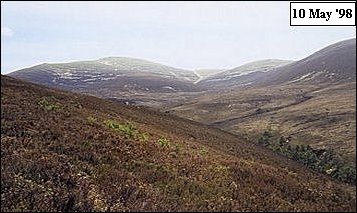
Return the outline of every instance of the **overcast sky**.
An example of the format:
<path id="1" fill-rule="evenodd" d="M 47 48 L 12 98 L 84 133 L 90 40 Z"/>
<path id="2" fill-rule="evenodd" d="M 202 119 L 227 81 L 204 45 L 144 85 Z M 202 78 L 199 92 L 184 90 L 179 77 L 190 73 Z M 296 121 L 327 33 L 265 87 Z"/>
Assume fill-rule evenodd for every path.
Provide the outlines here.
<path id="1" fill-rule="evenodd" d="M 112 2 L 7 2 L 1 1 L 1 72 L 5 73 L 44 62 L 64 62 L 87 59 L 94 59 L 110 56 L 122 56 L 140 58 L 149 60 L 180 68 L 192 69 L 203 68 L 232 68 L 256 60 L 271 58 L 298 60 L 330 44 L 356 36 L 356 27 L 289 27 L 289 2 Z"/>

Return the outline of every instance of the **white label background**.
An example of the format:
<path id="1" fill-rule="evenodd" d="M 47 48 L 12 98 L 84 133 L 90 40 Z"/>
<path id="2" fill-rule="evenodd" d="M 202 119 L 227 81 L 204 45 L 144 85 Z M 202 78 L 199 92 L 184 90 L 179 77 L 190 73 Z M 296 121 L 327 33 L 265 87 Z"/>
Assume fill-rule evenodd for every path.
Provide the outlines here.
<path id="1" fill-rule="evenodd" d="M 327 25 L 325 26 L 332 25 L 355 25 L 355 3 L 353 2 L 339 3 L 335 2 L 331 3 L 326 2 L 314 3 L 291 2 L 290 14 L 291 26 L 296 25 Z M 326 18 L 310 18 L 310 9 L 316 10 L 316 9 L 320 9 L 320 13 L 323 12 L 332 12 L 332 13 L 328 21 L 326 21 Z M 343 18 L 339 18 L 340 14 L 335 9 L 345 9 L 345 14 Z M 304 8 L 305 12 L 305 18 L 299 18 L 299 10 Z M 347 18 L 347 9 L 352 9 L 352 18 Z M 296 9 L 296 17 L 298 18 L 294 18 L 294 13 L 293 9 Z"/>

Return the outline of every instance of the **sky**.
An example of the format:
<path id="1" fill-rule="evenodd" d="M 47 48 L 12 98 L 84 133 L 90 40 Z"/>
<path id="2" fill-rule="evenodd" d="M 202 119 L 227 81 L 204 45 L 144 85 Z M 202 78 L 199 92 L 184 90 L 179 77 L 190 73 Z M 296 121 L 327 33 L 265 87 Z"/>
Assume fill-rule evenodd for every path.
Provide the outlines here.
<path id="1" fill-rule="evenodd" d="M 225 69 L 233 68 L 252 61 L 271 58 L 293 60 L 299 60 L 326 46 L 345 39 L 356 38 L 356 27 L 312 27 L 290 27 L 289 22 L 289 2 L 211 2 L 117 2 L 113 1 L 103 2 L 42 2 L 11 2 L 1 1 L 1 74 L 42 63 L 88 60 L 111 56 L 121 56 L 139 58 L 148 60 L 179 68 L 188 69 L 212 68 Z"/>

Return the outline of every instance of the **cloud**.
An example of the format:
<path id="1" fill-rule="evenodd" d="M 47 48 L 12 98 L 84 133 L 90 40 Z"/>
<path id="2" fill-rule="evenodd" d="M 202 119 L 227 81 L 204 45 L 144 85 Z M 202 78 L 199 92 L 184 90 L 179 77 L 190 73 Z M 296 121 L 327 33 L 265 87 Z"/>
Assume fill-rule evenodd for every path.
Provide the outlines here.
<path id="1" fill-rule="evenodd" d="M 6 27 L 1 27 L 1 36 L 4 37 L 2 36 L 7 37 L 12 37 L 14 35 L 14 31 L 10 28 Z"/>

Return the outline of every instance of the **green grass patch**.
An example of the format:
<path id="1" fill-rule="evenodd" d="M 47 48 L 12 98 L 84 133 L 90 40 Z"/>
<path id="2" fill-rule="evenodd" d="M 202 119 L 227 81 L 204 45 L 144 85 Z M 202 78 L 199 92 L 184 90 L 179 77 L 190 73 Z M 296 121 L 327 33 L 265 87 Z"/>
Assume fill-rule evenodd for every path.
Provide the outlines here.
<path id="1" fill-rule="evenodd" d="M 129 122 L 122 124 L 123 123 L 119 123 L 113 120 L 105 120 L 104 123 L 107 127 L 113 130 L 122 134 L 127 138 L 129 139 L 133 139 L 142 142 L 146 142 L 149 140 L 150 136 L 150 134 L 146 132 L 142 133 L 141 133 L 133 123 Z"/>
<path id="2" fill-rule="evenodd" d="M 52 103 L 54 102 L 53 98 L 49 98 L 43 97 L 38 103 L 42 108 L 48 111 L 57 111 L 63 109 L 63 106 L 61 104 L 57 103 Z"/>
<path id="3" fill-rule="evenodd" d="M 169 140 L 163 137 L 162 137 L 158 139 L 157 142 L 161 147 L 169 147 L 170 145 Z"/>
<path id="4" fill-rule="evenodd" d="M 136 135 L 136 139 L 140 141 L 140 142 L 144 142 L 145 143 L 149 140 L 150 136 L 150 134 L 146 132 L 142 133 L 140 133 Z"/>
<path id="5" fill-rule="evenodd" d="M 97 119 L 96 118 L 92 116 L 88 116 L 87 119 L 87 120 L 90 125 L 94 125 L 97 121 Z"/>
<path id="6" fill-rule="evenodd" d="M 208 150 L 204 148 L 203 148 L 198 152 L 202 155 L 206 155 L 208 152 Z"/>
<path id="7" fill-rule="evenodd" d="M 124 134 L 125 137 L 128 138 L 134 139 L 134 138 L 139 132 L 136 128 L 136 127 L 133 123 L 129 122 L 122 124 L 112 120 L 105 120 L 104 123 L 106 126 L 113 130 L 121 133 Z"/>

